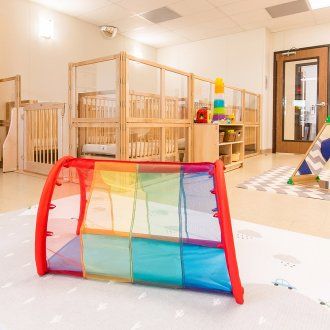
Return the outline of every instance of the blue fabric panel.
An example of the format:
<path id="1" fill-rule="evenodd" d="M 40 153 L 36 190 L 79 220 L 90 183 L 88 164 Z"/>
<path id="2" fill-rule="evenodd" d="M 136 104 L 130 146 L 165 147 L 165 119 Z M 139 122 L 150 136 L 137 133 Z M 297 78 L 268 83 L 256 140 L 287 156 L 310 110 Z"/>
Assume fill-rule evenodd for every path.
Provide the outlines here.
<path id="1" fill-rule="evenodd" d="M 55 271 L 67 271 L 80 272 L 82 271 L 81 258 L 81 253 L 80 240 L 79 235 L 70 241 L 65 245 L 54 255 L 48 259 L 48 269 Z"/>
<path id="2" fill-rule="evenodd" d="M 126 237 L 122 237 L 102 235 L 83 234 L 83 257 L 86 274 L 104 275 L 124 279 L 131 279 L 131 265 L 130 258 L 129 239 Z"/>
<path id="3" fill-rule="evenodd" d="M 133 238 L 132 241 L 133 276 L 133 282 L 139 282 L 152 283 L 156 284 L 182 287 L 182 273 L 180 253 L 180 244 L 178 243 L 158 240 L 137 238 Z"/>
<path id="4" fill-rule="evenodd" d="M 303 175 L 312 174 L 312 173 L 306 161 L 304 160 L 298 171 L 300 175 Z"/>
<path id="5" fill-rule="evenodd" d="M 157 284 L 161 285 L 182 286 L 188 288 L 204 290 L 231 292 L 231 286 L 226 263 L 224 251 L 222 249 L 212 248 L 189 244 L 182 244 L 183 273 L 182 277 L 182 266 L 180 256 L 180 243 L 139 238 L 132 238 L 132 245 L 133 269 L 133 281 Z"/>
<path id="6" fill-rule="evenodd" d="M 330 138 L 327 139 L 323 141 L 322 140 L 321 147 L 321 153 L 323 157 L 326 160 L 324 161 L 328 161 L 330 158 Z"/>
<path id="7" fill-rule="evenodd" d="M 205 247 L 196 245 L 183 244 L 183 258 L 185 287 L 190 288 L 219 291 L 231 292 L 232 289 L 226 263 L 225 255 L 223 249 Z"/>

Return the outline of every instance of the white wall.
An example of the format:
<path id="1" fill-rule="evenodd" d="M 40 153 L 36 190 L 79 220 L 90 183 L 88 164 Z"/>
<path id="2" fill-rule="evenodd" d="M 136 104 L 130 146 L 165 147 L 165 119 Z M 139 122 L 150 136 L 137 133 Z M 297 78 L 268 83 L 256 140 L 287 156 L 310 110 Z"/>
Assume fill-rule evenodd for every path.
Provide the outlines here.
<path id="1" fill-rule="evenodd" d="M 266 89 L 266 77 L 269 82 L 269 55 L 268 57 L 270 38 L 270 34 L 264 29 L 260 29 L 251 31 L 189 43 L 181 45 L 159 49 L 157 53 L 158 62 L 179 68 L 185 71 L 192 72 L 201 76 L 213 79 L 217 77 L 222 77 L 227 85 L 243 88 L 253 92 L 262 94 L 263 103 L 262 116 L 263 127 L 262 130 L 262 149 L 266 149 L 271 148 L 271 135 L 272 137 L 271 124 L 272 110 L 267 108 L 268 103 Z"/>
<path id="2" fill-rule="evenodd" d="M 151 60 L 156 60 L 156 50 L 127 38 L 119 35 L 114 40 L 104 39 L 99 32 L 96 26 L 84 22 L 69 16 L 52 11 L 28 1 L 20 0 L 0 0 L 0 43 L 1 47 L 0 58 L 0 77 L 10 76 L 18 74 L 22 74 L 22 97 L 26 99 L 33 98 L 43 101 L 67 102 L 67 78 L 68 63 L 117 53 L 124 50 Z M 54 39 L 50 40 L 40 38 L 38 34 L 39 17 L 51 18 L 54 23 Z"/>
<path id="3" fill-rule="evenodd" d="M 330 44 L 330 23 L 326 24 L 318 25 L 315 26 L 296 29 L 289 30 L 275 33 L 272 33 L 273 44 L 272 49 L 274 51 L 279 51 L 289 49 L 292 47 L 301 48 L 305 47 L 321 45 Z"/>

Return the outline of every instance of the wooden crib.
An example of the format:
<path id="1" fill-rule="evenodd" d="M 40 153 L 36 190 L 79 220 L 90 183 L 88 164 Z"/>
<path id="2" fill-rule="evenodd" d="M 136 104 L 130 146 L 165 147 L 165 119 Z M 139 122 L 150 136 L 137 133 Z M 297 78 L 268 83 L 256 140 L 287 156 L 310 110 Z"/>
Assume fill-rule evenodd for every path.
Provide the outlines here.
<path id="1" fill-rule="evenodd" d="M 133 118 L 134 123 L 128 121 L 127 125 L 125 138 L 126 142 L 122 148 L 127 160 L 159 160 L 162 158 L 167 160 L 176 161 L 184 158 L 185 146 L 185 130 L 175 124 L 173 127 L 169 125 L 163 128 L 149 121 L 153 119 L 159 119 L 161 116 L 161 102 L 160 95 L 130 91 L 128 105 L 128 118 Z M 118 104 L 115 91 L 99 91 L 99 92 L 78 93 L 78 114 L 79 121 L 83 120 L 88 125 L 80 125 L 78 132 L 77 154 L 82 157 L 87 156 L 119 158 L 122 153 L 120 143 L 120 133 Z M 183 119 L 186 113 L 185 104 L 185 99 L 165 96 L 165 118 L 171 119 Z M 101 127 L 101 122 L 107 121 L 108 125 Z M 141 124 L 135 122 L 138 120 Z"/>

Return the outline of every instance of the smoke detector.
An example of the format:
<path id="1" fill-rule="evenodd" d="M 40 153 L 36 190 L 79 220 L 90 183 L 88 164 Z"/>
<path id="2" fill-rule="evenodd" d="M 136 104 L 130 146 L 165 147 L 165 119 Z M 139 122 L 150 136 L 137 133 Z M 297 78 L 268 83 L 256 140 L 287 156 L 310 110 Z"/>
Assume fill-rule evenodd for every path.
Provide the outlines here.
<path id="1" fill-rule="evenodd" d="M 118 28 L 114 26 L 107 25 L 103 25 L 99 27 L 100 31 L 105 38 L 114 38 L 116 35 L 118 31 Z"/>

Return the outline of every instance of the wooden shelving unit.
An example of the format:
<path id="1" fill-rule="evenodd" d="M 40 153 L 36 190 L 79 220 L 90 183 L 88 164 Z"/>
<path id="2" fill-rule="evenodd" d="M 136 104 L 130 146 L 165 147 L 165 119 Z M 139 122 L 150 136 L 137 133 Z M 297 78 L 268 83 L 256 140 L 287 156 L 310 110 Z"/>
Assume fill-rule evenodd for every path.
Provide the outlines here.
<path id="1" fill-rule="evenodd" d="M 219 124 L 219 132 L 229 130 L 227 129 L 239 130 L 241 131 L 241 135 L 239 140 L 237 141 L 227 142 L 223 142 L 219 143 L 219 156 L 223 154 L 229 155 L 230 157 L 230 163 L 225 165 L 226 169 L 226 171 L 232 170 L 243 166 L 244 158 L 244 125 L 241 123 L 234 123 L 230 124 Z M 239 156 L 238 160 L 234 161 L 233 158 L 233 154 L 239 154 Z"/>
<path id="2" fill-rule="evenodd" d="M 239 161 L 235 162 L 231 161 L 226 167 L 227 171 L 244 166 L 244 158 L 256 155 L 260 153 L 260 120 L 261 96 L 243 89 L 225 85 L 225 97 L 226 115 L 234 114 L 236 121 L 231 124 L 222 123 L 217 125 L 211 124 L 194 124 L 193 129 L 193 161 L 209 161 L 213 162 L 218 159 L 221 152 L 226 153 L 231 155 L 238 152 L 240 153 Z M 214 82 L 213 80 L 197 76 L 192 73 L 191 88 L 193 104 L 193 111 L 195 114 L 200 107 L 207 107 L 213 111 L 214 89 Z M 241 141 L 227 142 L 219 143 L 219 129 L 230 129 L 231 127 L 243 129 Z"/>
<path id="3" fill-rule="evenodd" d="M 220 158 L 221 155 L 228 155 L 230 160 L 229 164 L 225 164 L 226 172 L 243 166 L 244 160 L 244 132 L 242 123 L 234 123 L 232 124 L 194 124 L 194 161 L 199 162 L 206 161 L 213 162 Z M 242 131 L 242 133 L 239 141 L 225 142 L 220 142 L 220 132 L 226 129 L 238 129 Z M 236 154 L 239 153 L 239 158 L 237 161 L 233 161 L 233 154 Z"/>

